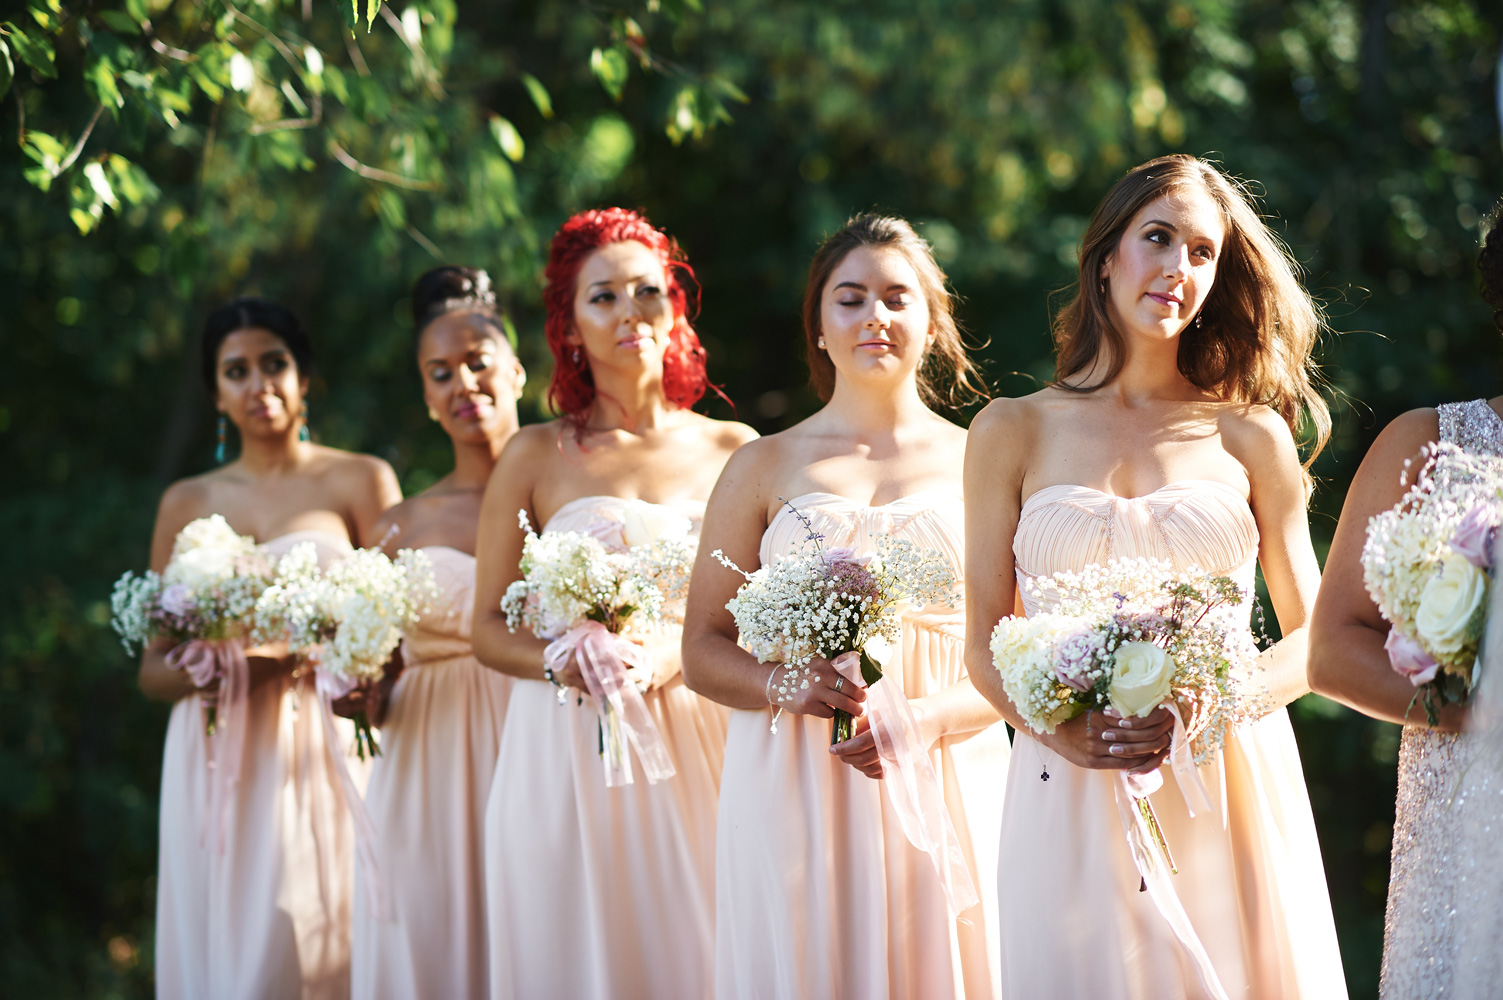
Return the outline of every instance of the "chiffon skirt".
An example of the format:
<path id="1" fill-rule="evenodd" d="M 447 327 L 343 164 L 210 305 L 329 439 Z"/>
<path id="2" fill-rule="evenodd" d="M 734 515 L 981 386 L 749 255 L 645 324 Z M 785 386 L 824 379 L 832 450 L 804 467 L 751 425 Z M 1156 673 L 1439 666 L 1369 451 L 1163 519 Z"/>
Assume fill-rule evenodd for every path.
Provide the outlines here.
<path id="1" fill-rule="evenodd" d="M 344 750 L 327 747 L 311 679 L 269 681 L 250 693 L 243 770 L 226 814 L 223 852 L 211 840 L 212 826 L 207 825 L 210 771 L 202 701 L 197 693 L 179 700 L 172 712 L 165 745 L 161 794 L 155 973 L 157 996 L 171 1000 L 262 1000 L 269 997 L 338 1000 L 349 996 L 353 832 L 332 755 Z M 341 735 L 348 737 L 348 727 L 339 719 Z"/>
<path id="2" fill-rule="evenodd" d="M 726 726 L 725 710 L 693 694 L 677 678 L 645 698 L 678 772 L 665 782 L 649 784 L 633 751 L 634 785 L 607 788 L 599 754 L 596 715 L 590 703 L 557 705 L 553 686 L 541 681 L 517 680 L 510 700 L 486 816 L 486 889 L 492 999 L 497 1000 L 651 998 L 698 998 L 710 996 L 713 972 L 715 815 Z"/>

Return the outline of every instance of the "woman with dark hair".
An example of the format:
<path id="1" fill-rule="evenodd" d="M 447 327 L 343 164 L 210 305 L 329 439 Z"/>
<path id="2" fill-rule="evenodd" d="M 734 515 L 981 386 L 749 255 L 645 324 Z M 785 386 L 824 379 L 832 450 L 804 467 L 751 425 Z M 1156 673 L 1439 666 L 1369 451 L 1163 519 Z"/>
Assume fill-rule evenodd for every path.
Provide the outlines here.
<path id="1" fill-rule="evenodd" d="M 1316 436 L 1306 467 L 1328 434 L 1327 409 L 1317 390 L 1311 352 L 1321 321 L 1285 250 L 1257 214 L 1245 189 L 1204 160 L 1176 154 L 1131 169 L 1098 206 L 1081 241 L 1078 290 L 1055 320 L 1056 382 L 1029 397 L 994 401 L 973 422 L 966 454 L 968 663 L 971 679 L 1017 730 L 1003 813 L 998 880 L 1005 996 L 1151 1000 L 1194 997 L 1344 998 L 1345 986 L 1312 813 L 1285 705 L 1305 693 L 1306 626 L 1320 581 L 1306 516 L 1308 478 L 1299 456 L 1295 430 L 1305 420 Z M 1257 658 L 1253 676 L 1267 692 L 1266 714 L 1231 731 L 1216 759 L 1194 770 L 1209 793 L 1212 814 L 1192 818 L 1181 777 L 1166 767 L 1151 803 L 1180 873 L 1134 858 L 1126 831 L 1136 811 L 1122 801 L 1118 774 L 1146 775 L 1160 768 L 1170 749 L 1175 716 L 1162 707 L 1143 718 L 1084 712 L 1047 735 L 1031 732 L 1005 692 L 988 645 L 992 628 L 1006 614 L 1048 610 L 1048 602 L 1022 584 L 1115 559 L 1151 558 L 1231 576 L 1248 596 L 1226 619 L 1230 627 L 1248 629 L 1255 570 L 1260 565 L 1284 638 Z"/>
<path id="2" fill-rule="evenodd" d="M 196 688 L 187 671 L 173 668 L 165 643 L 144 651 L 138 680 L 147 697 L 174 703 L 163 754 L 155 970 L 159 998 L 348 997 L 353 836 L 334 757 L 345 748 L 327 746 L 316 711 L 312 673 L 293 674 L 296 661 L 281 645 L 244 650 L 250 689 L 242 733 L 221 730 L 214 740 L 241 740 L 241 766 L 222 813 L 208 816 L 211 755 L 204 724 L 204 705 L 218 690 Z M 151 549 L 151 567 L 164 569 L 178 533 L 193 520 L 219 513 L 239 533 L 252 536 L 280 554 L 299 542 L 314 542 L 322 562 L 349 552 L 353 544 L 372 544 L 381 513 L 401 497 L 395 477 L 386 462 L 306 441 L 306 399 L 311 358 L 309 341 L 289 309 L 264 300 L 242 297 L 210 313 L 202 335 L 203 376 L 217 410 L 221 461 L 229 423 L 238 430 L 240 454 L 214 470 L 172 484 L 161 499 Z"/>
<path id="3" fill-rule="evenodd" d="M 790 697 L 774 707 L 774 692 L 791 673 L 784 663 L 761 663 L 739 646 L 736 625 L 726 606 L 744 579 L 710 556 L 717 549 L 748 572 L 801 549 L 812 530 L 821 543 L 869 554 L 886 534 L 943 554 L 961 579 L 964 546 L 961 468 L 967 434 L 930 407 L 953 407 L 981 394 L 953 315 L 953 300 L 927 243 L 903 219 L 862 214 L 826 240 L 813 257 L 804 302 L 804 328 L 812 382 L 826 406 L 791 429 L 747 445 L 729 461 L 710 501 L 685 622 L 685 680 L 697 691 L 732 708 L 717 830 L 716 997 L 723 998 L 802 997 L 982 998 L 998 996 L 996 896 L 985 891 L 985 906 L 961 905 L 959 883 L 995 884 L 994 855 L 981 847 L 995 840 L 1009 744 L 997 713 L 967 682 L 963 656 L 964 614 L 961 606 L 911 608 L 902 614 L 901 634 L 878 684 L 899 684 L 916 718 L 914 754 L 933 768 L 939 814 L 948 813 L 965 873 L 945 857 L 946 874 L 905 834 L 906 775 L 897 760 L 885 761 L 868 718 L 859 718 L 854 737 L 831 746 L 831 717 L 837 708 L 861 717 L 867 694 L 817 657 Z M 773 729 L 768 720 L 779 708 L 792 716 Z M 923 813 L 938 829 L 946 817 Z"/>
<path id="4" fill-rule="evenodd" d="M 374 761 L 366 802 L 380 840 L 382 875 L 392 918 L 379 920 L 369 903 L 369 888 L 358 878 L 353 944 L 353 994 L 354 998 L 483 997 L 488 992 L 483 870 L 484 817 L 511 680 L 477 663 L 469 641 L 481 496 L 497 458 L 518 427 L 517 405 L 526 375 L 506 335 L 485 270 L 442 266 L 420 276 L 412 294 L 417 360 L 429 415 L 451 439 L 455 468 L 429 488 L 388 510 L 374 531 L 390 555 L 400 548 L 419 548 L 432 564 L 439 594 L 402 646 L 404 668 L 365 693 L 363 706 L 382 730 L 381 755 Z"/>
<path id="5" fill-rule="evenodd" d="M 556 365 L 548 394 L 561 419 L 521 429 L 501 454 L 484 496 L 478 536 L 473 641 L 480 662 L 515 678 L 486 815 L 486 883 L 492 998 L 703 997 L 712 980 L 714 818 L 725 726 L 723 713 L 688 690 L 680 677 L 677 628 L 660 625 L 637 656 L 650 661 L 644 701 L 672 762 L 675 775 L 654 784 L 638 768 L 635 783 L 608 788 L 602 770 L 597 716 L 576 656 L 545 672 L 546 640 L 509 629 L 499 603 L 518 577 L 524 538 L 517 512 L 545 530 L 588 531 L 610 547 L 622 547 L 630 519 L 698 521 L 715 478 L 731 453 L 755 434 L 744 425 L 708 419 L 689 410 L 706 391 L 705 354 L 688 320 L 690 269 L 674 242 L 638 213 L 615 208 L 581 213 L 567 220 L 552 241 L 546 273 L 547 339 Z"/>
<path id="6" fill-rule="evenodd" d="M 1480 795 L 1457 796 L 1458 784 L 1480 760 L 1478 739 L 1468 732 L 1469 706 L 1452 702 L 1441 706 L 1433 725 L 1416 702 L 1416 686 L 1393 669 L 1385 645 L 1390 630 L 1364 586 L 1361 557 L 1370 518 L 1398 503 L 1408 486 L 1409 461 L 1417 469 L 1424 446 L 1444 441 L 1476 454 L 1503 456 L 1503 395 L 1409 411 L 1392 420 L 1369 449 L 1350 486 L 1326 562 L 1324 580 L 1311 625 L 1310 685 L 1318 692 L 1376 718 L 1404 725 L 1398 767 L 1398 787 L 1380 995 L 1396 998 L 1481 995 L 1455 992 L 1454 978 L 1460 972 L 1459 938 L 1468 915 L 1457 900 L 1470 859 L 1454 853 L 1463 828 L 1478 812 Z M 1483 298 L 1494 308 L 1494 322 L 1503 330 L 1503 226 L 1496 214 L 1479 257 Z M 1484 957 L 1477 948 L 1467 960 Z"/>

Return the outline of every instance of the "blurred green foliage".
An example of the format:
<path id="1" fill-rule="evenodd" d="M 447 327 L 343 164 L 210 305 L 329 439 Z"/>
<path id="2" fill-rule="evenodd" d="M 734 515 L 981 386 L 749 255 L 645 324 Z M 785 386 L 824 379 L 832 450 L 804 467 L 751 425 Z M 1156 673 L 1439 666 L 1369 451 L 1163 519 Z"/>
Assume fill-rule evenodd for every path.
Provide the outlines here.
<path id="1" fill-rule="evenodd" d="M 531 369 L 527 415 L 538 418 L 546 370 L 538 295 L 546 238 L 569 212 L 609 202 L 641 207 L 684 243 L 705 290 L 698 326 L 739 417 L 772 431 L 813 409 L 796 349 L 804 266 L 818 239 L 853 211 L 880 207 L 918 222 L 963 297 L 961 313 L 1003 394 L 1028 392 L 1049 374 L 1049 297 L 1071 282 L 1075 243 L 1096 200 L 1128 166 L 1164 151 L 1207 153 L 1261 186 L 1267 209 L 1331 313 L 1323 356 L 1337 401 L 1334 443 L 1320 459 L 1312 522 L 1322 554 L 1355 464 L 1378 429 L 1404 408 L 1503 392 L 1503 346 L 1476 294 L 1473 262 L 1483 216 L 1503 191 L 1503 157 L 1494 96 L 1503 11 L 1493 0 L 1021 0 L 1000 6 L 963 0 L 649 0 L 620 8 L 530 0 L 419 0 L 392 8 L 354 0 L 130 0 L 84 4 L 35 0 L 0 19 L 0 271 L 9 299 L 0 314 L 0 533 L 0 803 L 0 981 L 19 996 L 149 995 L 157 782 L 166 711 L 143 700 L 105 622 L 112 578 L 144 562 L 156 497 L 166 482 L 210 464 L 211 415 L 194 373 L 195 327 L 214 302 L 250 290 L 287 300 L 308 322 L 319 354 L 312 423 L 322 441 L 387 456 L 412 491 L 446 471 L 448 444 L 423 415 L 404 300 L 414 276 L 438 261 L 486 265 L 498 281 Z M 1354 997 L 1375 994 L 1398 732 L 1311 696 L 1293 708 Z"/>

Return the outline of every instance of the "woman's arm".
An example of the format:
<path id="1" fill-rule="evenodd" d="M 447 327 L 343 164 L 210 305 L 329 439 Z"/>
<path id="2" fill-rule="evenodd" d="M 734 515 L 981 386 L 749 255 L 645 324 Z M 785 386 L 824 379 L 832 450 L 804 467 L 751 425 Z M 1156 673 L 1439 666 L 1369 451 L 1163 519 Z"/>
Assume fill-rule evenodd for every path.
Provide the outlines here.
<path id="1" fill-rule="evenodd" d="M 176 537 L 189 522 L 206 513 L 201 510 L 205 497 L 202 485 L 191 481 L 181 481 L 170 486 L 161 498 L 153 533 L 150 556 L 150 568 L 160 574 L 168 563 Z M 153 700 L 174 702 L 198 690 L 185 670 L 172 669 L 166 663 L 166 656 L 173 646 L 165 640 L 155 640 L 144 648 L 138 675 L 138 685 L 145 696 Z"/>
<path id="2" fill-rule="evenodd" d="M 543 680 L 543 652 L 549 643 L 536 637 L 525 626 L 512 633 L 500 604 L 510 584 L 521 578 L 520 563 L 525 533 L 518 523 L 518 511 L 526 511 L 535 531 L 541 529 L 533 508 L 532 493 L 537 470 L 549 464 L 555 424 L 523 428 L 507 443 L 489 479 L 483 500 L 477 533 L 475 602 L 471 639 L 477 659 L 486 666 L 514 677 Z"/>
<path id="3" fill-rule="evenodd" d="M 1321 573 L 1310 538 L 1305 486 L 1294 436 L 1281 417 L 1264 406 L 1241 413 L 1223 428 L 1224 442 L 1248 473 L 1250 488 L 1249 502 L 1260 534 L 1258 558 L 1264 581 L 1282 632 L 1282 639 L 1260 655 L 1259 662 L 1273 707 L 1282 707 L 1310 692 L 1306 675 L 1309 650 L 1309 621 L 1321 584 Z"/>
<path id="4" fill-rule="evenodd" d="M 1403 478 L 1406 461 L 1415 457 L 1424 446 L 1439 439 L 1438 416 L 1432 408 L 1403 413 L 1383 430 L 1364 458 L 1350 486 L 1326 562 L 1325 576 L 1310 624 L 1308 682 L 1315 691 L 1373 717 L 1402 724 L 1427 725 L 1425 712 L 1414 704 L 1417 688 L 1393 670 L 1384 647 L 1389 628 L 1365 589 L 1360 558 L 1370 518 L 1394 506 L 1408 488 Z M 1440 710 L 1438 729 L 1455 732 L 1460 729 L 1466 715 L 1465 707 L 1449 703 Z"/>
<path id="5" fill-rule="evenodd" d="M 733 617 L 725 606 L 744 581 L 741 575 L 721 565 L 710 553 L 718 550 L 748 573 L 759 567 L 760 538 L 765 529 L 768 487 L 775 457 L 772 438 L 742 446 L 729 460 L 708 502 L 686 608 L 682 645 L 682 672 L 686 685 L 701 695 L 732 708 L 752 710 L 771 707 L 768 695 L 775 674 L 782 675 L 786 669 L 780 664 L 762 664 L 737 644 L 738 634 Z M 835 692 L 836 672 L 822 659 L 812 663 L 812 675 L 821 678 L 781 707 L 793 713 L 831 717 L 836 707 L 859 717 L 866 694 L 859 689 Z"/>
<path id="6" fill-rule="evenodd" d="M 354 492 L 351 505 L 352 541 L 359 546 L 368 547 L 380 545 L 383 540 L 377 528 L 387 510 L 402 501 L 402 493 L 395 474 L 387 462 L 373 456 L 361 455 L 357 488 Z"/>
<path id="7" fill-rule="evenodd" d="M 1037 434 L 1036 418 L 1026 400 L 1001 399 L 993 401 L 975 419 L 969 433 L 965 460 L 967 644 L 965 658 L 970 681 L 1014 729 L 1029 730 L 1004 690 L 990 650 L 990 634 L 998 620 L 1014 613 L 1017 599 L 1013 544 L 1021 511 L 1023 480 Z M 1166 756 L 1174 717 L 1159 709 L 1144 719 L 1104 719 L 1103 713 L 1085 713 L 1057 727 L 1054 734 L 1030 734 L 1078 767 L 1128 769 L 1141 774 L 1155 769 Z"/>

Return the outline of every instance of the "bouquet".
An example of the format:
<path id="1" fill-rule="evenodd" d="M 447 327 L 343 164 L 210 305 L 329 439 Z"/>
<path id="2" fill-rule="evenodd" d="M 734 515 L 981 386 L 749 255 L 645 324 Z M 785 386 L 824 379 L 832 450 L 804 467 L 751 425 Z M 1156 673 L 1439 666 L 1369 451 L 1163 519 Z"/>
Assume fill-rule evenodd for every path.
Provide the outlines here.
<path id="1" fill-rule="evenodd" d="M 613 787 L 634 782 L 626 742 L 635 745 L 650 782 L 662 781 L 674 774 L 674 765 L 642 698 L 653 676 L 650 657 L 642 646 L 626 637 L 668 617 L 673 603 L 685 597 L 696 548 L 688 518 L 654 504 L 632 500 L 619 523 L 602 521 L 589 531 L 533 531 L 525 511 L 519 511 L 519 524 L 526 532 L 520 569 L 523 576 L 509 586 L 501 604 L 511 630 L 525 624 L 540 638 L 552 640 L 543 657 L 548 678 L 575 656 L 595 705 L 607 785 Z M 557 694 L 562 704 L 567 696 L 561 686 Z"/>
<path id="2" fill-rule="evenodd" d="M 859 657 L 860 676 L 868 687 L 881 678 L 884 647 L 899 636 L 901 610 L 912 605 L 948 604 L 953 601 L 956 578 L 947 560 L 937 552 L 887 534 L 878 538 L 875 551 L 859 554 L 849 547 L 826 548 L 807 517 L 789 503 L 788 507 L 806 527 L 806 551 L 780 557 L 748 575 L 716 549 L 712 556 L 747 579 L 726 607 L 732 613 L 743 645 L 761 662 L 778 661 L 788 668 L 774 688 L 780 706 L 811 683 L 810 663 L 816 656 L 834 661 L 845 653 Z M 854 737 L 853 718 L 837 709 L 832 730 L 832 745 Z M 779 708 L 771 724 L 776 733 Z"/>
<path id="3" fill-rule="evenodd" d="M 430 605 L 436 589 L 428 559 L 421 551 L 401 550 L 393 561 L 378 549 L 358 549 L 321 572 L 313 543 L 303 543 L 290 550 L 278 563 L 275 578 L 262 594 L 257 606 L 258 636 L 263 640 L 284 639 L 315 662 L 319 693 L 332 700 L 344 696 L 362 682 L 379 679 L 404 630 L 414 626 Z M 371 726 L 363 711 L 355 714 L 355 752 L 361 759 L 381 753 Z"/>
<path id="4" fill-rule="evenodd" d="M 1046 734 L 1085 710 L 1111 707 L 1124 717 L 1145 717 L 1163 704 L 1188 715 L 1184 723 L 1192 742 L 1197 766 L 1215 757 L 1229 728 L 1262 715 L 1263 693 L 1251 683 L 1251 664 L 1259 652 L 1246 628 L 1233 627 L 1217 609 L 1239 607 L 1247 596 L 1233 580 L 1192 567 L 1180 572 L 1161 560 L 1127 559 L 1055 574 L 1045 582 L 1029 581 L 1029 590 L 1054 610 L 1023 618 L 1010 616 L 999 621 L 992 632 L 991 651 L 1009 697 L 1032 730 Z"/>
<path id="5" fill-rule="evenodd" d="M 1475 686 L 1479 647 L 1484 625 L 1493 565 L 1493 541 L 1503 517 L 1503 459 L 1471 454 L 1445 443 L 1427 449 L 1427 458 L 1414 483 L 1395 507 L 1370 519 L 1362 556 L 1365 586 L 1390 628 L 1385 646 L 1393 669 L 1411 681 L 1432 725 L 1442 704 L 1468 702 Z"/>
<path id="6" fill-rule="evenodd" d="M 166 662 L 174 668 L 187 670 L 198 688 L 206 687 L 228 671 L 225 644 L 250 639 L 256 628 L 256 603 L 273 578 L 275 559 L 250 537 L 237 534 L 219 514 L 189 522 L 177 536 L 169 561 L 162 574 L 126 572 L 116 583 L 112 596 L 112 624 L 127 653 L 133 654 L 153 640 L 165 637 L 175 645 Z M 206 724 L 211 734 L 217 726 L 217 706 L 211 701 L 206 707 Z"/>

